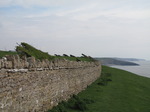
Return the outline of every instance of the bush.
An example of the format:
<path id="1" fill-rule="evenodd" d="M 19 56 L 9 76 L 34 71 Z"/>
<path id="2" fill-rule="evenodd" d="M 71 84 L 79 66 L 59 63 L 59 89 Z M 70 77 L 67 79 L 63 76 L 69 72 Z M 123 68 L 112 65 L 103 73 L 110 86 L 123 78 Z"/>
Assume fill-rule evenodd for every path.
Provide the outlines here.
<path id="1" fill-rule="evenodd" d="M 21 45 L 17 46 L 16 49 L 17 53 L 21 56 L 25 56 L 24 55 L 28 57 L 31 57 L 32 56 L 36 58 L 37 59 L 41 59 L 39 60 L 46 59 L 50 60 L 54 59 L 54 57 L 45 52 L 42 51 L 37 49 L 30 45 L 26 43 L 21 43 Z"/>
<path id="2" fill-rule="evenodd" d="M 74 95 L 73 95 L 72 99 L 67 103 L 69 103 L 71 108 L 73 109 L 82 111 L 87 110 L 87 106 L 85 102 L 83 101 L 85 100 L 81 100 L 78 96 Z"/>
<path id="3" fill-rule="evenodd" d="M 74 109 L 83 111 L 87 110 L 87 106 L 85 102 L 81 100 L 77 100 L 79 101 L 76 101 L 74 105 Z"/>
<path id="4" fill-rule="evenodd" d="M 70 57 L 76 57 L 74 55 L 70 55 Z"/>
<path id="5" fill-rule="evenodd" d="M 70 57 L 66 54 L 63 54 L 63 56 L 68 57 Z"/>
<path id="6" fill-rule="evenodd" d="M 63 56 L 62 56 L 55 54 L 55 56 L 50 55 L 46 52 L 44 52 L 40 50 L 39 50 L 32 46 L 26 43 L 22 42 L 20 45 L 16 46 L 16 50 L 17 52 L 20 56 L 24 56 L 24 55 L 28 57 L 31 57 L 32 56 L 36 58 L 37 59 L 41 59 L 39 60 L 45 59 L 52 60 L 56 59 L 60 59 L 64 58 L 68 60 L 75 61 L 95 61 L 92 57 L 84 55 L 85 54 L 81 54 L 84 56 L 80 57 L 76 57 L 73 55 L 68 56 L 67 54 L 63 54 Z"/>

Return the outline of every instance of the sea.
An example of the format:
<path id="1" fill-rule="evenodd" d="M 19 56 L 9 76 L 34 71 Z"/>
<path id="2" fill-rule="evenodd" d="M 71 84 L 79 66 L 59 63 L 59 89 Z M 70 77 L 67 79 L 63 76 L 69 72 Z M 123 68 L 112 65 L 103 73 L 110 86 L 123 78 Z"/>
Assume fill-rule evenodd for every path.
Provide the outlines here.
<path id="1" fill-rule="evenodd" d="M 111 67 L 120 69 L 128 71 L 136 74 L 142 76 L 150 78 L 150 61 L 131 61 L 140 65 L 138 66 L 127 66 L 113 65 L 109 67 Z"/>

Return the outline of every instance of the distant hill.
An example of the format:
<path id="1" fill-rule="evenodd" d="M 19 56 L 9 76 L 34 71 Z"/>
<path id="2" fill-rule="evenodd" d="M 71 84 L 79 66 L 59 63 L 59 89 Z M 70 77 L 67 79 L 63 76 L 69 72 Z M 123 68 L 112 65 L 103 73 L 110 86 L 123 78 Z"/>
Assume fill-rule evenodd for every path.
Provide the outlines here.
<path id="1" fill-rule="evenodd" d="M 104 65 L 117 65 L 130 66 L 138 66 L 139 64 L 132 62 L 121 60 L 121 58 L 117 59 L 119 58 L 94 58 L 97 60 L 101 62 L 103 66 Z"/>
<path id="2" fill-rule="evenodd" d="M 133 58 L 116 58 L 114 59 L 125 61 L 145 61 L 145 59 L 141 59 Z"/>

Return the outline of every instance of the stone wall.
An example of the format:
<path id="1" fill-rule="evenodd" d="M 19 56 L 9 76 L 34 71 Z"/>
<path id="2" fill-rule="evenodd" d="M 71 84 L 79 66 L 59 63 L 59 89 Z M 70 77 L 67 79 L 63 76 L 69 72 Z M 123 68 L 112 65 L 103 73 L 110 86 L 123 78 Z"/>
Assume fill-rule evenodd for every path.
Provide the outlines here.
<path id="1" fill-rule="evenodd" d="M 51 108 L 59 103 L 60 101 L 69 99 L 71 95 L 76 94 L 80 92 L 93 82 L 100 76 L 101 68 L 100 64 L 97 62 L 82 62 L 68 61 L 63 59 L 59 60 L 51 61 L 46 60 L 40 61 L 41 60 L 36 60 L 32 57 L 28 58 L 24 57 L 21 60 L 20 57 L 16 55 L 17 56 L 9 56 L 4 58 L 0 60 L 0 112 L 43 112 Z"/>

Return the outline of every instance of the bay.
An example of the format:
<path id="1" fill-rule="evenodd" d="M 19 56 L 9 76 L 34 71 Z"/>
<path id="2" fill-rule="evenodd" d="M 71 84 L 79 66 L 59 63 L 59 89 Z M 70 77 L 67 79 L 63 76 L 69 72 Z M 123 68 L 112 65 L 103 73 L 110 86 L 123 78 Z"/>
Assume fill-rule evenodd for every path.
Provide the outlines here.
<path id="1" fill-rule="evenodd" d="M 128 71 L 136 74 L 139 75 L 143 76 L 148 77 L 150 78 L 150 61 L 131 61 L 136 63 L 140 65 L 138 66 L 127 66 L 113 65 L 109 67 L 111 67 L 120 69 Z"/>

